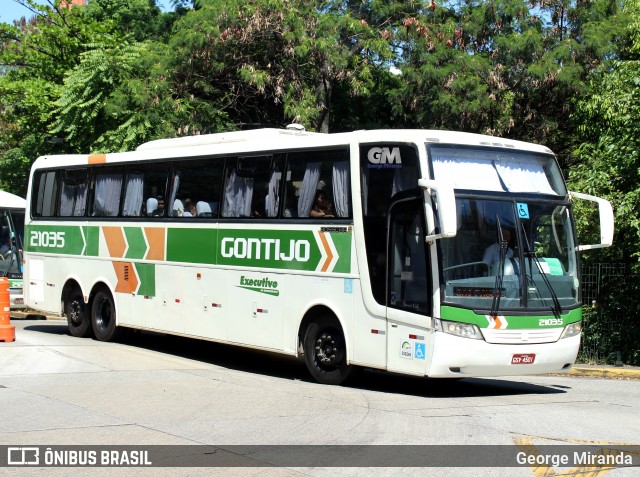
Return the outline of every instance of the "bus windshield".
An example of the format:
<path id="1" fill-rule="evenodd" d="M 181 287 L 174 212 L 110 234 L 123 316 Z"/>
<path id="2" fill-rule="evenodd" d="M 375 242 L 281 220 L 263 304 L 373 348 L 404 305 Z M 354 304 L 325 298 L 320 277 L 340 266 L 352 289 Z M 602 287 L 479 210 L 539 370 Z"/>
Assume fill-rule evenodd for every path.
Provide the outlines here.
<path id="1" fill-rule="evenodd" d="M 444 301 L 473 309 L 498 311 L 523 309 L 552 311 L 559 314 L 563 309 L 576 307 L 579 302 L 576 248 L 567 205 L 563 203 L 538 202 L 512 198 L 505 200 L 470 198 L 459 196 L 456 201 L 459 229 L 456 237 L 441 240 L 443 263 Z"/>

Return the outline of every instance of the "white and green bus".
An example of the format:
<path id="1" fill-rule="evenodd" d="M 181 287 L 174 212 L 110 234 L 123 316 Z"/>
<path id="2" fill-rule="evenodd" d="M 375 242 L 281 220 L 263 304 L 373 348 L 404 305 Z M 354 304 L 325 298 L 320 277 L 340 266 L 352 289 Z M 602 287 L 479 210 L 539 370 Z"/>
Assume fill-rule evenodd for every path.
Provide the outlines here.
<path id="1" fill-rule="evenodd" d="M 609 202 L 580 194 L 596 203 L 600 211 L 600 244 L 578 246 L 572 214 L 572 200 L 553 154 L 547 147 L 481 135 L 431 130 L 379 130 L 324 135 L 289 128 L 234 132 L 152 141 L 129 153 L 42 156 L 33 164 L 28 193 L 25 253 L 27 306 L 49 313 L 66 315 L 71 335 L 111 341 L 125 328 L 162 332 L 303 357 L 312 377 L 324 384 L 342 383 L 354 367 L 368 367 L 419 376 L 454 377 L 516 375 L 566 371 L 573 365 L 580 345 L 581 313 L 578 250 L 611 245 L 614 220 Z"/>
<path id="2" fill-rule="evenodd" d="M 19 309 L 25 307 L 23 292 L 23 268 L 22 264 L 23 242 L 24 224 L 26 201 L 21 197 L 5 191 L 0 191 L 0 277 L 8 277 L 11 309 Z"/>

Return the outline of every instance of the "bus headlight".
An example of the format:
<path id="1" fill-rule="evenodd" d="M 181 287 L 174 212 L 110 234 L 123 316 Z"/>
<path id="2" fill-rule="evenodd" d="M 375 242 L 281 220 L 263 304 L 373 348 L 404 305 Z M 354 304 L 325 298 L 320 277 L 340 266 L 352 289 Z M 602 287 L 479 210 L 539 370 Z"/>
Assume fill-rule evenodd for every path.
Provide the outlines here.
<path id="1" fill-rule="evenodd" d="M 453 322 L 435 319 L 435 326 L 436 330 L 457 336 L 473 339 L 484 339 L 479 329 L 476 325 L 464 323 Z"/>
<path id="2" fill-rule="evenodd" d="M 575 336 L 580 334 L 581 332 L 582 326 L 582 322 L 580 321 L 578 322 L 572 323 L 566 326 L 560 338 L 561 339 Z"/>

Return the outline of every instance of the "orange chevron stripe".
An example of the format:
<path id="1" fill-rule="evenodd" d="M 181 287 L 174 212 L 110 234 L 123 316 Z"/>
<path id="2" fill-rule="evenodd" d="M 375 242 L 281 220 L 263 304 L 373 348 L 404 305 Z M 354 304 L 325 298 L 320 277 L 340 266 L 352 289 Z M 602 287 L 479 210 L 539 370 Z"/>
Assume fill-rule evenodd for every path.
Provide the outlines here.
<path id="1" fill-rule="evenodd" d="M 334 257 L 332 253 L 326 237 L 324 232 L 319 232 L 319 234 L 321 241 L 326 253 L 327 253 L 327 258 L 323 265 L 321 269 L 322 272 L 327 272 L 328 268 Z"/>
<path id="2" fill-rule="evenodd" d="M 146 257 L 147 260 L 157 260 L 161 261 L 165 260 L 165 229 L 149 227 L 143 229 L 146 236 L 149 247 Z"/>
<path id="3" fill-rule="evenodd" d="M 88 163 L 91 164 L 99 164 L 106 163 L 106 154 L 93 154 L 88 156 Z"/>
<path id="4" fill-rule="evenodd" d="M 139 284 L 133 264 L 130 262 L 112 262 L 117 278 L 117 282 L 115 290 L 118 293 L 127 293 L 131 294 L 137 290 Z"/>
<path id="5" fill-rule="evenodd" d="M 122 228 L 120 227 L 110 227 L 104 226 L 102 228 L 109 252 L 109 255 L 114 258 L 123 258 L 127 245 Z"/>

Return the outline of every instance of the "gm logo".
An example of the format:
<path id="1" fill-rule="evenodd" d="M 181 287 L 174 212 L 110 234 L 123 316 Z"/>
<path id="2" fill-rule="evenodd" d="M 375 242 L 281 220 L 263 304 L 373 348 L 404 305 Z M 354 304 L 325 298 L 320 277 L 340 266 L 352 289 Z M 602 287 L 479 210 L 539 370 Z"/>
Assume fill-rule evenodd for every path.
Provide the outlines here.
<path id="1" fill-rule="evenodd" d="M 400 148 L 398 147 L 393 148 L 383 147 L 373 147 L 368 152 L 367 156 L 370 163 L 369 168 L 399 168 L 402 164 L 400 152 Z"/>
<path id="2" fill-rule="evenodd" d="M 20 466 L 39 465 L 39 447 L 8 447 L 7 464 L 12 465 Z"/>

